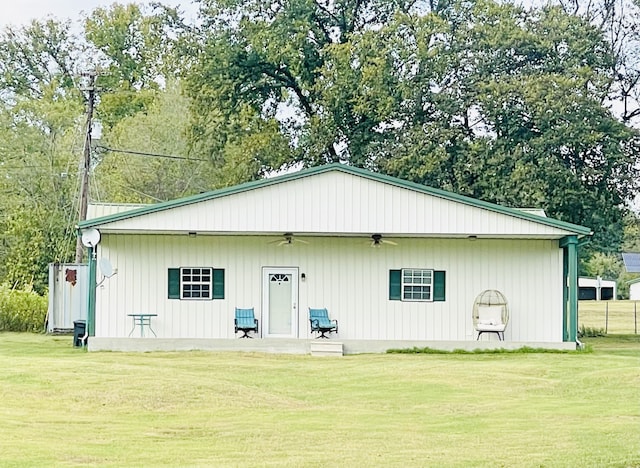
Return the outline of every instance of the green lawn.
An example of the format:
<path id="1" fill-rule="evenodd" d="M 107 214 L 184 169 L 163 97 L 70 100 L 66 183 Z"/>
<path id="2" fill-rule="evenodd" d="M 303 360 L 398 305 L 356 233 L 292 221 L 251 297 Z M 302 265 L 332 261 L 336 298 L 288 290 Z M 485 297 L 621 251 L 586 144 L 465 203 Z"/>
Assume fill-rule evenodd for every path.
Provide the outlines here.
<path id="1" fill-rule="evenodd" d="M 89 353 L 72 347 L 72 337 L 0 333 L 0 466 L 33 467 L 69 466 L 166 467 L 268 466 L 355 467 L 466 466 L 624 467 L 640 465 L 640 337 L 634 336 L 586 340 L 594 352 L 545 354 L 358 355 L 335 358 L 239 353 Z"/>

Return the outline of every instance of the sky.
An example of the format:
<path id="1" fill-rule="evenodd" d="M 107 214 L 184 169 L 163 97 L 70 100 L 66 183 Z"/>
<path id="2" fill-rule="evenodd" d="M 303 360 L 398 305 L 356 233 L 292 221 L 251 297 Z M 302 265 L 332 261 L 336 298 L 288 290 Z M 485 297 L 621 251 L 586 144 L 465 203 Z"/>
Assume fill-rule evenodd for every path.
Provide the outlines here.
<path id="1" fill-rule="evenodd" d="M 107 7 L 115 3 L 127 4 L 130 3 L 149 3 L 137 0 L 129 0 L 125 1 L 121 0 L 0 0 L 0 27 L 11 25 L 17 26 L 26 24 L 33 19 L 42 19 L 48 16 L 52 16 L 60 20 L 64 20 L 69 19 L 73 21 L 81 19 L 83 11 L 86 15 L 98 7 Z M 160 0 L 160 2 L 173 7 L 179 6 L 181 10 L 186 12 L 195 11 L 195 8 L 191 0 Z"/>

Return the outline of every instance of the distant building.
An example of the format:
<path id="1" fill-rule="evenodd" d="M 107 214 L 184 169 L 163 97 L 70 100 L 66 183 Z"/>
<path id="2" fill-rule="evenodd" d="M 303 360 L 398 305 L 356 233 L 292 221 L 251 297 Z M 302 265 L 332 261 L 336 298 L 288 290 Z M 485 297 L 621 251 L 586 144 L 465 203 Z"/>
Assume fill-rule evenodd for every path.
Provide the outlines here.
<path id="1" fill-rule="evenodd" d="M 632 300 L 640 300 L 640 278 L 635 279 L 628 282 L 629 286 L 629 299 Z"/>
<path id="2" fill-rule="evenodd" d="M 616 285 L 616 281 L 612 280 L 605 280 L 600 277 L 593 278 L 583 277 L 579 277 L 579 300 L 615 300 L 617 296 Z"/>

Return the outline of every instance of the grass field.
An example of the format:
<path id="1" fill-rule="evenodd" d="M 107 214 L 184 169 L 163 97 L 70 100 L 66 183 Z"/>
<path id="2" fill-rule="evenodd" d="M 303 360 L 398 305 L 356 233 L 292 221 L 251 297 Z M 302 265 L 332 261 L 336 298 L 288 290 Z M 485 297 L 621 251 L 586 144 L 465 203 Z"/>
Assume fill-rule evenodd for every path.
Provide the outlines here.
<path id="1" fill-rule="evenodd" d="M 104 466 L 127 467 L 309 466 L 350 467 L 500 466 L 511 467 L 627 467 L 640 465 L 640 338 L 635 336 L 586 340 L 594 351 L 548 354 L 355 355 L 338 358 L 240 353 L 183 352 L 179 353 L 90 353 L 72 347 L 72 337 L 0 333 L 0 467 Z"/>
<path id="2" fill-rule="evenodd" d="M 640 333 L 640 301 L 579 301 L 578 306 L 579 311 L 578 320 L 579 326 L 583 325 L 588 328 L 605 330 L 611 334 L 629 334 Z"/>

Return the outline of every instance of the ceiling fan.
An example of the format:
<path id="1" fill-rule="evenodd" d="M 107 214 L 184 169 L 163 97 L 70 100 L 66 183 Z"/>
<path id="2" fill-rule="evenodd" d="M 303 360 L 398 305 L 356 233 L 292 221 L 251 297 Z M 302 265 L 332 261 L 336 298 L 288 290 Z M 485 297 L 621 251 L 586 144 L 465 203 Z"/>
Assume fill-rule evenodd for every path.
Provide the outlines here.
<path id="1" fill-rule="evenodd" d="M 294 243 L 310 244 L 307 241 L 300 239 L 294 237 L 293 233 L 284 233 L 281 239 L 279 239 L 269 242 L 269 244 L 277 244 L 277 246 L 286 246 L 291 245 Z"/>
<path id="2" fill-rule="evenodd" d="M 370 245 L 375 248 L 376 247 L 381 247 L 382 243 L 387 244 L 395 246 L 399 245 L 395 242 L 390 240 L 385 239 L 384 240 L 382 235 L 380 234 L 373 234 L 371 237 L 372 240 Z"/>

